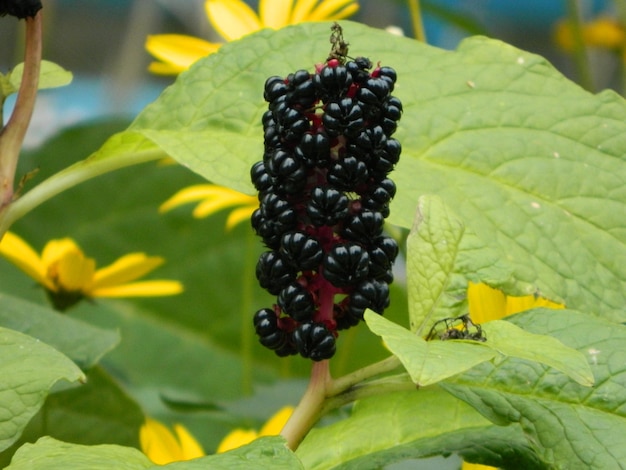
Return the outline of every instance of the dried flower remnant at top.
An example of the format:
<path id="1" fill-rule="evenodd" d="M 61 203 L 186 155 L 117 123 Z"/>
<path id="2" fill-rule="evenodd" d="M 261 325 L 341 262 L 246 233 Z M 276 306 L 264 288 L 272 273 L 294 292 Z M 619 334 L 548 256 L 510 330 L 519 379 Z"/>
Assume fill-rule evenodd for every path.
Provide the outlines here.
<path id="1" fill-rule="evenodd" d="M 264 97 L 270 107 L 263 116 L 264 138 L 264 157 L 251 168 L 252 180 L 258 192 L 260 207 L 252 214 L 252 225 L 269 250 L 262 254 L 257 265 L 256 274 L 261 286 L 277 297 L 275 305 L 255 312 L 254 325 L 260 342 L 280 356 L 299 354 L 316 362 L 334 356 L 338 331 L 357 325 L 368 308 L 381 314 L 389 304 L 389 283 L 393 280 L 392 265 L 398 252 L 397 242 L 383 234 L 384 219 L 389 215 L 389 204 L 396 191 L 395 185 L 388 175 L 399 160 L 401 144 L 392 137 L 402 112 L 401 100 L 391 95 L 396 81 L 396 73 L 391 67 L 375 65 L 365 57 L 347 58 L 348 51 L 339 26 L 334 25 L 331 38 L 332 50 L 326 62 L 315 66 L 315 71 L 299 70 L 285 77 L 270 77 L 265 84 Z"/>

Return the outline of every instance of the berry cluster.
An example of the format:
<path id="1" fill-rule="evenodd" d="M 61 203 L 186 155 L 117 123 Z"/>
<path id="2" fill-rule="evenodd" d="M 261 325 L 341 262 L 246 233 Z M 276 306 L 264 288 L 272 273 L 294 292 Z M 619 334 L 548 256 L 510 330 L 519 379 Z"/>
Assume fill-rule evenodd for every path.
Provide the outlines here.
<path id="1" fill-rule="evenodd" d="M 302 69 L 284 78 L 275 76 L 266 80 L 264 96 L 270 108 L 263 116 L 265 146 L 263 160 L 254 164 L 251 170 L 252 181 L 259 193 L 260 206 L 252 215 L 253 228 L 269 249 L 259 257 L 256 274 L 261 286 L 278 298 L 274 307 L 261 309 L 254 315 L 254 324 L 261 343 L 281 356 L 296 354 L 317 361 L 333 357 L 338 331 L 358 324 L 367 308 L 381 314 L 389 304 L 389 283 L 393 280 L 392 265 L 398 251 L 397 242 L 383 234 L 384 219 L 389 215 L 389 203 L 396 191 L 395 183 L 387 176 L 399 159 L 401 144 L 392 137 L 402 112 L 401 102 L 392 94 L 397 75 L 392 68 L 372 65 L 369 59 L 361 57 L 346 62 L 342 57 L 330 59 L 316 67 L 315 74 Z"/>

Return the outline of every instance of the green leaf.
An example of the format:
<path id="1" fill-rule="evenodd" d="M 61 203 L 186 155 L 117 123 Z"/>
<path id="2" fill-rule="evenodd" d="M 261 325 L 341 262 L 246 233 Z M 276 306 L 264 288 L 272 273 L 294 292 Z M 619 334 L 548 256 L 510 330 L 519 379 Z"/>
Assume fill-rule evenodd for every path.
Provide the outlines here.
<path id="1" fill-rule="evenodd" d="M 190 461 L 172 463 L 159 468 L 178 470 L 194 469 L 203 470 L 208 468 L 218 470 L 247 470 L 252 468 L 260 470 L 296 470 L 304 468 L 295 454 L 288 449 L 283 438 L 275 436 L 260 438 L 247 445 L 222 454 L 214 455 Z"/>
<path id="2" fill-rule="evenodd" d="M 441 304 L 453 305 L 459 303 L 459 298 L 463 299 L 463 295 L 455 295 L 454 291 L 467 289 L 467 281 L 452 274 L 464 229 L 463 223 L 457 218 L 453 216 L 439 197 L 421 197 L 419 203 L 413 226 L 407 238 L 407 274 L 410 328 L 412 332 L 424 333 L 424 327 L 437 321 L 445 316 L 454 316 L 450 314 L 435 315 L 435 309 Z"/>
<path id="3" fill-rule="evenodd" d="M 96 327 L 59 313 L 54 310 L 4 294 L 0 293 L 0 325 L 32 336 L 52 346 L 67 356 L 83 368 L 89 368 L 96 364 L 105 354 L 113 349 L 119 342 L 120 338 L 117 332 Z"/>
<path id="4" fill-rule="evenodd" d="M 496 357 L 497 353 L 481 343 L 474 342 L 446 341 L 426 341 L 421 337 L 373 312 L 368 310 L 365 314 L 365 321 L 372 332 L 382 337 L 386 345 L 400 360 L 410 375 L 413 382 L 420 386 L 430 385 L 467 370 L 483 362 L 488 361 Z"/>
<path id="5" fill-rule="evenodd" d="M 583 386 L 592 386 L 594 382 L 593 374 L 585 356 L 580 352 L 566 346 L 558 340 L 550 336 L 530 333 L 507 321 L 496 320 L 482 324 L 482 329 L 486 335 L 487 340 L 484 345 L 493 349 L 506 356 L 514 357 L 542 363 L 562 372 Z"/>
<path id="6" fill-rule="evenodd" d="M 44 89 L 60 87 L 71 83 L 73 76 L 71 72 L 67 71 L 57 64 L 46 60 L 42 60 L 40 66 L 40 74 L 39 78 L 38 89 Z M 7 96 L 18 91 L 21 83 L 23 72 L 24 64 L 20 63 L 14 67 L 12 71 L 8 75 L 8 80 L 5 82 L 8 88 L 3 89 L 4 96 Z"/>
<path id="7" fill-rule="evenodd" d="M 626 434 L 626 413 L 623 405 L 626 401 L 626 327 L 574 311 L 537 309 L 510 317 L 512 322 L 534 333 L 550 334 L 566 345 L 575 348 L 587 358 L 596 380 L 594 388 L 584 387 L 543 366 L 520 359 L 507 358 L 496 365 L 484 363 L 442 385 L 445 389 L 472 405 L 485 416 L 498 424 L 519 423 L 536 451 L 545 461 L 558 468 L 582 468 L 597 469 L 620 468 L 626 458 L 623 438 Z"/>
<path id="8" fill-rule="evenodd" d="M 0 328 L 0 375 L 2 379 L 0 387 L 0 410 L 3 410 L 0 422 L 0 451 L 5 449 L 18 439 L 24 428 L 32 417 L 42 405 L 51 387 L 58 381 L 63 379 L 71 382 L 84 381 L 85 377 L 79 368 L 65 356 L 60 353 L 50 346 L 24 334 L 4 328 Z"/>
<path id="9" fill-rule="evenodd" d="M 93 446 L 89 446 L 67 443 L 48 437 L 43 437 L 33 444 L 26 444 L 17 451 L 7 470 L 49 470 L 56 469 L 89 470 L 138 470 L 155 467 L 146 456 L 137 449 L 108 444 Z"/>
<path id="10" fill-rule="evenodd" d="M 130 398 L 126 391 L 122 389 L 119 383 L 99 366 L 88 371 L 86 385 L 54 393 L 49 396 L 40 410 L 33 418 L 25 429 L 21 438 L 9 448 L 0 454 L 0 468 L 5 468 L 16 450 L 26 442 L 34 442 L 45 435 L 62 441 L 85 445 L 112 444 L 139 447 L 139 428 L 145 421 L 144 412 L 137 403 Z"/>
<path id="11" fill-rule="evenodd" d="M 308 470 L 349 469 L 378 469 L 397 461 L 412 458 L 422 458 L 442 454 L 459 453 L 468 461 L 510 469 L 530 470 L 546 468 L 535 454 L 517 425 L 503 427 L 494 425 L 468 405 L 456 399 L 438 387 L 428 387 L 414 391 L 399 392 L 363 399 L 356 403 L 349 417 L 333 424 L 313 429 L 295 452 Z"/>
<path id="12" fill-rule="evenodd" d="M 389 221 L 410 228 L 419 196 L 432 193 L 442 197 L 484 244 L 496 243 L 495 250 L 510 262 L 515 279 L 535 286 L 543 295 L 556 300 L 561 298 L 572 308 L 592 311 L 618 321 L 626 321 L 626 264 L 618 261 L 626 255 L 626 232 L 622 215 L 626 210 L 622 178 L 626 148 L 626 107 L 622 98 L 611 91 L 592 96 L 560 74 L 542 58 L 490 39 L 474 38 L 464 41 L 456 52 L 445 51 L 348 21 L 342 23 L 353 56 L 364 55 L 397 69 L 399 79 L 394 92 L 404 103 L 404 114 L 397 133 L 404 153 L 393 176 L 398 186 Z M 261 115 L 267 107 L 262 98 L 263 83 L 270 75 L 285 75 L 324 60 L 328 52 L 329 23 L 314 23 L 285 28 L 278 31 L 264 30 L 228 44 L 178 77 L 177 81 L 130 126 L 128 134 L 144 136 L 180 162 L 214 182 L 249 193 L 254 192 L 246 175 L 251 164 L 262 158 Z M 119 152 L 115 146 L 110 146 L 111 156 Z"/>

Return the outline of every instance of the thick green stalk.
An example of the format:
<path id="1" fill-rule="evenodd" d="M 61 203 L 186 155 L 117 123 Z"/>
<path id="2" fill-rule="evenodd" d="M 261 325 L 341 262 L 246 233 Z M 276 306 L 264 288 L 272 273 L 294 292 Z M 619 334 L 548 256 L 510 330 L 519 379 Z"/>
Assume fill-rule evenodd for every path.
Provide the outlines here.
<path id="1" fill-rule="evenodd" d="M 286 439 L 288 447 L 292 450 L 295 451 L 308 432 L 320 419 L 323 406 L 327 397 L 327 390 L 331 381 L 332 381 L 329 370 L 329 360 L 322 361 L 313 363 L 310 381 L 307 389 L 301 400 L 283 429 L 280 434 Z"/>

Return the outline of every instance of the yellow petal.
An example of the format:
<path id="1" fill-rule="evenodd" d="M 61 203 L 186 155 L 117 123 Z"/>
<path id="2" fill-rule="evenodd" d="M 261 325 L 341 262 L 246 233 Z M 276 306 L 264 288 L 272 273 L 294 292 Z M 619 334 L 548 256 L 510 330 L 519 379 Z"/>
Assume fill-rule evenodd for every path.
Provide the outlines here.
<path id="1" fill-rule="evenodd" d="M 180 190 L 162 204 L 159 208 L 159 212 L 165 212 L 182 205 L 208 198 L 215 194 L 214 185 L 201 184 L 199 185 L 193 185 Z"/>
<path id="2" fill-rule="evenodd" d="M 218 200 L 206 200 L 201 203 L 194 209 L 193 216 L 197 218 L 203 218 L 215 213 L 225 208 L 239 205 L 243 205 L 248 207 L 252 207 L 252 211 L 258 206 L 258 202 L 256 198 L 238 193 L 240 194 L 233 194 L 225 196 Z"/>
<path id="3" fill-rule="evenodd" d="M 250 207 L 243 207 L 233 210 L 229 215 L 226 221 L 226 230 L 230 230 L 240 223 L 245 221 L 249 221 L 256 207 L 252 206 Z"/>
<path id="4" fill-rule="evenodd" d="M 71 252 L 81 251 L 77 244 L 71 238 L 65 238 L 59 239 L 50 240 L 44 247 L 41 258 L 43 264 L 47 270 L 49 266 L 59 261 L 66 253 Z"/>
<path id="5" fill-rule="evenodd" d="M 513 315 L 513 314 L 540 307 L 543 307 L 555 309 L 560 309 L 564 308 L 564 305 L 556 303 L 546 299 L 532 295 L 515 297 L 507 296 L 506 303 L 505 316 Z"/>
<path id="6" fill-rule="evenodd" d="M 261 429 L 258 436 L 271 436 L 280 434 L 281 431 L 292 414 L 294 410 L 294 408 L 290 406 L 285 406 L 273 415 L 265 424 Z"/>
<path id="7" fill-rule="evenodd" d="M 89 295 L 93 297 L 106 297 L 111 298 L 134 297 L 151 297 L 176 295 L 184 291 L 183 285 L 179 281 L 165 280 L 152 280 L 99 288 L 90 290 Z"/>
<path id="8" fill-rule="evenodd" d="M 182 456 L 181 460 L 189 460 L 205 456 L 206 455 L 200 444 L 198 442 L 191 434 L 186 427 L 180 424 L 175 424 L 174 429 L 180 443 Z"/>
<path id="9" fill-rule="evenodd" d="M 139 278 L 163 264 L 164 259 L 156 256 L 149 257 L 143 253 L 131 253 L 120 258 L 110 265 L 100 269 L 96 272 L 93 281 L 92 289 L 97 289 L 122 284 Z"/>
<path id="10" fill-rule="evenodd" d="M 463 462 L 461 470 L 497 470 L 497 468 L 495 467 L 488 466 L 479 464 L 475 464 L 471 463 Z"/>
<path id="11" fill-rule="evenodd" d="M 259 5 L 259 13 L 261 24 L 265 27 L 278 29 L 289 24 L 293 2 L 293 0 L 260 0 Z"/>
<path id="12" fill-rule="evenodd" d="M 290 24 L 296 24 L 305 21 L 307 21 L 308 17 L 315 6 L 318 0 L 297 0 L 295 5 L 293 9 L 292 15 L 290 20 Z"/>
<path id="13" fill-rule="evenodd" d="M 473 322 L 478 324 L 493 320 L 500 319 L 505 316 L 506 306 L 506 297 L 502 292 L 483 283 L 474 283 L 470 282 L 468 288 L 468 293 L 469 313 Z"/>
<path id="14" fill-rule="evenodd" d="M 46 270 L 44 265 L 38 255 L 31 246 L 18 236 L 11 232 L 6 232 L 0 243 L 0 254 L 4 256 L 8 260 L 37 282 L 52 290 L 53 288 L 52 283 L 47 279 L 45 274 Z"/>
<path id="15" fill-rule="evenodd" d="M 249 430 L 235 429 L 228 434 L 220 443 L 217 449 L 216 453 L 221 453 L 238 448 L 251 442 L 258 437 L 258 433 L 253 430 Z"/>
<path id="16" fill-rule="evenodd" d="M 184 71 L 199 59 L 217 51 L 222 44 L 211 43 L 201 39 L 190 36 L 171 34 L 166 34 L 162 35 L 152 35 L 148 36 L 145 44 L 146 49 L 154 56 L 165 64 L 164 65 L 156 66 L 157 70 L 168 70 L 163 67 L 166 66 L 178 73 Z"/>
<path id="17" fill-rule="evenodd" d="M 307 21 L 312 21 L 335 20 L 345 18 L 355 13 L 359 9 L 359 5 L 352 0 L 323 0 L 310 14 L 307 19 Z"/>
<path id="18" fill-rule="evenodd" d="M 145 423 L 140 429 L 140 446 L 145 455 L 155 464 L 162 465 L 182 460 L 183 452 L 180 444 L 172 432 L 164 425 L 158 421 L 153 419 L 147 418 Z"/>
<path id="19" fill-rule="evenodd" d="M 258 202 L 256 198 L 222 186 L 204 184 L 206 185 L 195 185 L 182 189 L 160 206 L 159 211 L 163 212 L 184 204 L 201 200 L 205 200 L 193 210 L 193 216 L 197 218 L 202 218 L 212 214 L 224 208 L 238 205 L 251 206 L 258 206 Z"/>
<path id="20" fill-rule="evenodd" d="M 92 282 L 95 270 L 95 261 L 90 258 L 86 258 L 80 249 L 66 251 L 54 266 L 50 266 L 49 273 L 56 278 L 56 282 L 60 289 L 64 291 L 71 292 L 81 291 L 87 293 L 87 288 Z"/>
<path id="21" fill-rule="evenodd" d="M 167 64 L 162 62 L 151 62 L 148 66 L 148 71 L 154 74 L 159 75 L 176 75 L 186 70 L 185 68 L 177 67 L 171 64 Z"/>
<path id="22" fill-rule="evenodd" d="M 205 9 L 209 20 L 217 32 L 228 41 L 236 40 L 245 35 L 261 29 L 262 25 L 257 15 L 247 4 L 240 0 L 207 0 L 205 3 Z"/>

